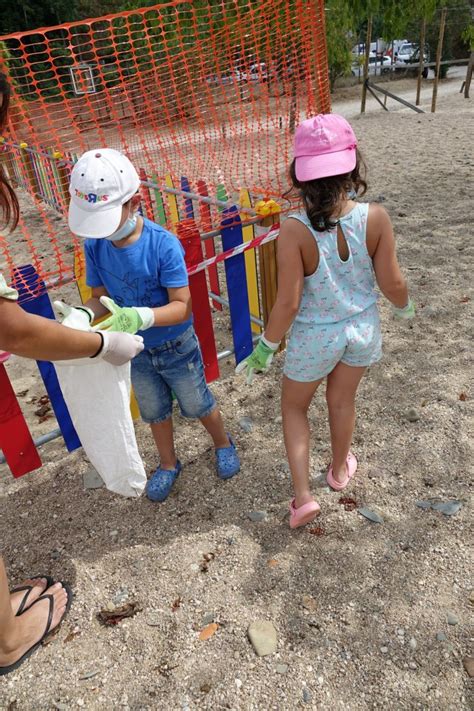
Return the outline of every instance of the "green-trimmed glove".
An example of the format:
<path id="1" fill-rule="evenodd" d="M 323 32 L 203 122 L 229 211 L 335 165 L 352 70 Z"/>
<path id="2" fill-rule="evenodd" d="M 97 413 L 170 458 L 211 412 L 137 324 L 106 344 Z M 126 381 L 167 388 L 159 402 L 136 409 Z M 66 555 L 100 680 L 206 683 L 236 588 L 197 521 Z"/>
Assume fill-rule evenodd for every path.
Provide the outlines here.
<path id="1" fill-rule="evenodd" d="M 95 330 L 107 330 L 134 334 L 141 330 L 145 330 L 153 326 L 155 321 L 154 313 L 152 309 L 148 307 L 120 307 L 109 297 L 105 296 L 101 296 L 100 301 L 111 313 L 112 315 L 98 324 Z"/>
<path id="2" fill-rule="evenodd" d="M 393 310 L 394 317 L 403 320 L 412 320 L 415 316 L 415 307 L 414 303 L 410 297 L 408 303 L 405 307 L 401 308 L 394 307 Z"/>
<path id="3" fill-rule="evenodd" d="M 237 365 L 235 372 L 238 374 L 245 370 L 246 374 L 247 384 L 251 384 L 254 376 L 254 372 L 266 372 L 270 366 L 274 355 L 278 349 L 280 344 L 270 342 L 262 335 L 257 345 L 251 354 Z"/>

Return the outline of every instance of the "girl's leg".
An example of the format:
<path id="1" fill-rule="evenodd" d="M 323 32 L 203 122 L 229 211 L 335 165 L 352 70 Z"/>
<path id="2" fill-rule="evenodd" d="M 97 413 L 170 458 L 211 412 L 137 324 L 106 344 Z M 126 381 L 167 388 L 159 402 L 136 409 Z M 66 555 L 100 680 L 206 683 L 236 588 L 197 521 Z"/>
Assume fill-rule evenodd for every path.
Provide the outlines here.
<path id="1" fill-rule="evenodd" d="M 350 448 L 355 421 L 355 397 L 358 386 L 366 369 L 365 367 L 353 367 L 340 362 L 327 377 L 326 399 L 328 408 L 331 437 L 333 474 L 336 481 L 343 482 L 346 478 L 346 459 Z"/>
<path id="2" fill-rule="evenodd" d="M 309 487 L 309 450 L 310 432 L 307 411 L 314 395 L 322 380 L 311 382 L 299 382 L 291 380 L 284 375 L 283 380 L 281 402 L 285 445 L 292 477 L 295 496 L 295 504 L 296 508 L 313 500 Z"/>

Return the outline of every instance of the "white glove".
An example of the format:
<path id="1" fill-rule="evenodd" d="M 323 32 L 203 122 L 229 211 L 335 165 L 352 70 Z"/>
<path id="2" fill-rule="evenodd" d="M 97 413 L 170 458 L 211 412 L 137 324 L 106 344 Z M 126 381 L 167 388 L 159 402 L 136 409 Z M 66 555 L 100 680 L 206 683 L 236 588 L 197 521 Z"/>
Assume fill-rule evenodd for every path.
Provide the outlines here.
<path id="1" fill-rule="evenodd" d="M 86 307 L 72 307 L 61 301 L 53 302 L 57 315 L 58 320 L 62 325 L 80 330 L 89 330 L 91 324 L 95 318 L 94 312 L 90 309 Z"/>
<path id="2" fill-rule="evenodd" d="M 101 359 L 113 365 L 118 366 L 126 363 L 140 353 L 144 348 L 143 337 L 127 333 L 104 331 L 98 331 L 103 338 L 103 345 L 100 351 L 94 358 Z"/>

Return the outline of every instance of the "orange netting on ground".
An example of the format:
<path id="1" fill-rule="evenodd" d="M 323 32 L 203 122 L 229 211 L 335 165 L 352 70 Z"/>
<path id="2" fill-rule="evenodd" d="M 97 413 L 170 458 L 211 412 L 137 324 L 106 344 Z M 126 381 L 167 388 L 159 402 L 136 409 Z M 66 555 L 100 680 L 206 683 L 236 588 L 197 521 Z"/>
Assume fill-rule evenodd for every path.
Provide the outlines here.
<path id="1" fill-rule="evenodd" d="M 43 266 L 41 272 L 60 276 L 62 264 L 70 262 L 71 235 L 57 236 L 58 226 L 52 226 L 45 203 L 64 214 L 68 199 L 67 188 L 70 165 L 82 151 L 101 146 L 114 147 L 126 153 L 149 184 L 143 198 L 156 202 L 145 207 L 156 217 L 162 202 L 162 222 L 173 227 L 176 220 L 167 208 L 167 197 L 157 195 L 161 187 L 207 194 L 223 201 L 236 199 L 244 187 L 253 195 L 280 197 L 287 188 L 286 171 L 290 159 L 293 127 L 305 117 L 330 110 L 323 0 L 194 0 L 190 2 L 178 1 L 90 20 L 0 37 L 0 70 L 6 73 L 13 87 L 10 128 L 1 153 L 7 173 L 44 205 L 40 209 L 56 269 Z M 206 214 L 206 229 L 216 224 L 214 214 L 220 209 L 216 202 Z M 189 204 L 179 197 L 179 218 L 189 216 Z M 11 268 L 13 258 L 3 239 L 3 256 Z M 33 259 L 35 255 L 34 237 L 24 234 Z"/>

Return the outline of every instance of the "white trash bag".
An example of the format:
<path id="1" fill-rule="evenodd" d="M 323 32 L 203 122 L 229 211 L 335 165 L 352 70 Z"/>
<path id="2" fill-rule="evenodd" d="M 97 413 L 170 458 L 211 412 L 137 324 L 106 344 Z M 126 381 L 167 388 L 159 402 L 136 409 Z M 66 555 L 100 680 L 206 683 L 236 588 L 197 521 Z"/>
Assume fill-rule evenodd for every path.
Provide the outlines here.
<path id="1" fill-rule="evenodd" d="M 138 497 L 143 493 L 147 479 L 142 460 L 138 451 L 130 406 L 131 381 L 130 376 L 130 363 L 118 367 L 100 359 L 81 358 L 69 361 L 58 361 L 54 363 L 64 398 L 74 425 L 86 454 L 109 490 L 127 497 Z M 68 325 L 68 316 L 62 321 L 63 325 L 84 330 L 93 330 L 88 326 L 73 320 Z"/>

